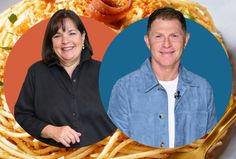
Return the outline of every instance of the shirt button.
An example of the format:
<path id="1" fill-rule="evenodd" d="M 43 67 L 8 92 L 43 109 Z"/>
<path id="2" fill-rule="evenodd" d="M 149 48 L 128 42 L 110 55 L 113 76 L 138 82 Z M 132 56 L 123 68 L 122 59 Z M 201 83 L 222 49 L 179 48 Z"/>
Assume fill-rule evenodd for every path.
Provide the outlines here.
<path id="1" fill-rule="evenodd" d="M 74 111 L 72 114 L 75 118 L 76 114 Z"/>
<path id="2" fill-rule="evenodd" d="M 76 79 L 73 79 L 74 84 L 76 81 Z"/>
<path id="3" fill-rule="evenodd" d="M 164 119 L 164 115 L 162 114 L 160 114 L 159 117 L 160 119 Z"/>
<path id="4" fill-rule="evenodd" d="M 164 142 L 161 142 L 160 147 L 164 147 Z"/>

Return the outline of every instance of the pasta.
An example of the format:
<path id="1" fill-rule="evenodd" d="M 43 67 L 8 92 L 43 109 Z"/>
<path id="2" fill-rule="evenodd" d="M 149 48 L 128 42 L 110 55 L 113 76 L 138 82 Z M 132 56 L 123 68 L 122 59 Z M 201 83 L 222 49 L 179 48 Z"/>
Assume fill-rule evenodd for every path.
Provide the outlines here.
<path id="1" fill-rule="evenodd" d="M 100 159 L 107 158 L 119 159 L 140 158 L 167 158 L 170 153 L 190 151 L 200 146 L 204 139 L 200 139 L 189 145 L 179 148 L 166 149 L 154 148 L 142 145 L 125 136 L 123 133 L 118 130 L 111 136 L 110 136 L 96 144 L 78 149 L 68 149 L 49 146 L 33 138 L 20 127 L 15 121 L 13 116 L 9 111 L 3 91 L 3 78 L 4 68 L 7 58 L 10 53 L 12 48 L 19 38 L 29 29 L 34 25 L 47 18 L 49 18 L 56 10 L 64 8 L 74 10 L 78 15 L 91 16 L 91 11 L 87 9 L 93 0 L 22 0 L 21 2 L 8 9 L 0 15 L 0 91 L 1 95 L 0 104 L 0 158 L 13 159 L 19 158 L 30 159 L 50 159 L 54 158 L 65 159 L 70 158 L 74 159 L 87 158 L 96 158 Z M 117 21 L 102 21 L 105 23 L 115 31 L 118 33 L 131 24 L 147 16 L 156 9 L 165 6 L 171 6 L 181 11 L 186 17 L 190 18 L 204 26 L 215 35 L 217 39 L 221 42 L 224 47 L 223 42 L 220 36 L 217 32 L 211 17 L 205 8 L 198 4 L 187 0 L 133 0 L 132 3 L 122 16 L 122 18 Z M 113 3 L 117 6 L 121 6 L 128 2 L 126 0 L 113 0 L 109 3 Z"/>

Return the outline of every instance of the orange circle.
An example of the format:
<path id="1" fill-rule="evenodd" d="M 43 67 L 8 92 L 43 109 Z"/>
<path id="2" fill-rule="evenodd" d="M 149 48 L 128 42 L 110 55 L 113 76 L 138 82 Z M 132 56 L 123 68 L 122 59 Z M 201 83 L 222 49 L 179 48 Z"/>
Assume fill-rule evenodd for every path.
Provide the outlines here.
<path id="1" fill-rule="evenodd" d="M 45 29 L 46 31 L 46 26 L 49 20 L 49 19 L 42 21 L 34 26 L 25 33 L 21 37 L 14 46 L 9 56 L 5 67 L 4 74 L 4 91 L 6 98 L 7 103 L 11 112 L 14 113 L 14 107 L 16 102 L 19 95 L 20 90 L 22 86 L 28 69 L 31 65 L 37 61 L 41 60 L 41 50 Z M 104 24 L 95 20 L 88 18 L 84 17 L 80 17 L 87 31 L 90 42 L 93 48 L 94 53 L 92 58 L 101 61 L 107 48 L 116 35 L 116 33 L 114 32 Z"/>

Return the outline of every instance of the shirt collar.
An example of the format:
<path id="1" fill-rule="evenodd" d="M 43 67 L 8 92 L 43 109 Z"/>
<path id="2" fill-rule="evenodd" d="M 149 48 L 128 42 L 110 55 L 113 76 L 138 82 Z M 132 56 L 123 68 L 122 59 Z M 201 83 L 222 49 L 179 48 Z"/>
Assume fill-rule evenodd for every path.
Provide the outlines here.
<path id="1" fill-rule="evenodd" d="M 183 85 L 194 86 L 199 86 L 199 84 L 194 80 L 195 76 L 192 72 L 188 71 L 186 68 L 181 65 L 180 64 L 179 71 L 179 84 L 181 84 L 181 81 Z"/>
<path id="2" fill-rule="evenodd" d="M 150 63 L 151 57 L 150 57 L 146 59 L 142 65 L 140 69 L 141 73 L 145 76 L 143 76 L 144 80 L 144 91 L 147 92 L 149 91 L 156 86 L 160 84 L 159 83 L 158 80 L 157 80 L 155 75 L 151 66 L 151 61 Z"/>
<path id="3" fill-rule="evenodd" d="M 144 76 L 144 91 L 147 92 L 151 90 L 152 89 L 157 86 L 161 86 L 156 77 L 151 66 L 151 57 L 150 57 L 145 60 L 140 69 L 140 70 Z M 179 79 L 178 84 L 181 88 L 183 85 L 194 86 L 198 86 L 198 82 L 197 84 L 194 80 L 194 75 L 189 71 L 181 65 L 180 64 L 179 71 Z"/>

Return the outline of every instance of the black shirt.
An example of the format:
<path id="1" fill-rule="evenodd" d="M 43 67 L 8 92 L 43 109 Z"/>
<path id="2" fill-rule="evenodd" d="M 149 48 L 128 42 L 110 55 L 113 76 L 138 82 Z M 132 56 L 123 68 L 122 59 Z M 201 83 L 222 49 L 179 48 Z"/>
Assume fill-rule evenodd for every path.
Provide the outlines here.
<path id="1" fill-rule="evenodd" d="M 108 136 L 116 129 L 105 112 L 100 99 L 98 85 L 99 70 L 100 62 L 90 59 L 86 60 L 76 67 L 72 74 L 71 79 L 64 69 L 57 61 L 46 64 L 42 61 L 37 62 L 30 67 L 20 93 L 19 97 L 15 106 L 15 116 L 18 123 L 30 134 L 41 141 L 55 146 L 64 147 L 63 145 L 51 139 L 47 139 L 40 137 L 42 129 L 49 124 L 56 126 L 63 126 L 68 125 L 73 129 L 82 134 L 80 138 L 80 143 L 73 144 L 71 147 L 80 147 L 96 143 L 97 142 Z"/>

